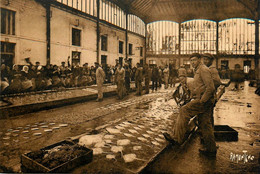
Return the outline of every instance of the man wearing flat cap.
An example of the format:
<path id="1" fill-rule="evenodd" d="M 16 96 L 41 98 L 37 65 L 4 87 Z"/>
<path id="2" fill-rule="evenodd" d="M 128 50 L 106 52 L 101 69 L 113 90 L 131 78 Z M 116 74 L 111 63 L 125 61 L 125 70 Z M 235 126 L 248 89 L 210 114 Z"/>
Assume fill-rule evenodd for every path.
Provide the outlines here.
<path id="1" fill-rule="evenodd" d="M 214 58 L 215 60 L 214 56 L 208 53 L 206 53 L 202 55 L 203 61 L 203 62 L 209 69 L 211 73 L 213 80 L 215 88 L 216 89 L 222 84 L 220 80 L 219 72 L 218 71 L 214 65 L 213 64 Z"/>
<path id="2" fill-rule="evenodd" d="M 214 135 L 214 131 L 211 122 L 211 117 L 210 112 L 214 104 L 213 103 L 215 91 L 214 83 L 210 71 L 208 67 L 201 63 L 201 54 L 195 53 L 190 56 L 190 60 L 195 72 L 193 84 L 194 85 L 193 94 L 193 99 L 188 103 L 180 108 L 180 112 L 173 130 L 173 134 L 165 133 L 163 134 L 166 140 L 167 140 L 173 144 L 183 144 L 189 134 L 188 125 L 190 119 L 196 115 L 199 115 L 201 120 L 200 129 L 201 127 L 202 136 L 204 140 L 203 148 L 199 149 L 200 153 L 211 156 L 216 156 L 217 149 L 215 140 Z"/>
<path id="3" fill-rule="evenodd" d="M 211 106 L 209 112 L 211 119 L 211 123 L 214 129 L 214 116 L 213 116 L 215 104 L 217 100 L 216 93 L 218 87 L 222 84 L 220 78 L 218 71 L 214 65 L 213 64 L 214 58 L 215 60 L 214 56 L 208 53 L 206 53 L 202 55 L 203 61 L 203 62 L 209 69 L 214 83 L 215 89 L 214 100 L 214 104 L 212 108 Z M 200 116 L 198 118 L 199 126 L 201 122 Z M 204 143 L 204 141 L 203 137 L 201 137 L 202 143 Z"/>

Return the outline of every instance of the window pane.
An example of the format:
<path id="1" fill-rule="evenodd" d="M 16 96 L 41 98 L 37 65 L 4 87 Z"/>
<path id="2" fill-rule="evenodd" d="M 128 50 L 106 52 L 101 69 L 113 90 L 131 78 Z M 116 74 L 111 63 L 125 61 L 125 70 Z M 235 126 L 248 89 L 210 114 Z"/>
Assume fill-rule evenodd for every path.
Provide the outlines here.
<path id="1" fill-rule="evenodd" d="M 129 44 L 129 55 L 133 55 L 133 44 Z"/>
<path id="2" fill-rule="evenodd" d="M 12 24 L 11 22 L 12 28 L 12 35 L 15 35 L 15 12 L 13 12 L 12 15 Z"/>
<path id="3" fill-rule="evenodd" d="M 123 54 L 123 44 L 125 44 L 121 41 L 119 41 L 119 53 Z"/>
<path id="4" fill-rule="evenodd" d="M 10 10 L 7 14 L 8 20 L 7 18 L 8 23 L 7 26 L 8 30 L 7 28 L 7 34 L 12 34 L 10 33 L 11 31 L 11 20 L 10 22 L 11 18 L 11 15 Z"/>
<path id="5" fill-rule="evenodd" d="M 140 55 L 142 58 L 143 54 L 143 47 L 140 47 Z"/>
<path id="6" fill-rule="evenodd" d="M 80 64 L 80 60 L 81 52 L 72 51 L 72 65 L 75 65 Z"/>
<path id="7" fill-rule="evenodd" d="M 101 50 L 106 51 L 107 51 L 107 36 L 101 36 Z"/>
<path id="8" fill-rule="evenodd" d="M 72 29 L 72 45 L 79 46 L 81 46 L 81 30 L 73 28 Z"/>
<path id="9" fill-rule="evenodd" d="M 5 9 L 1 8 L 1 33 L 6 34 L 14 35 L 15 33 L 15 13 L 16 12 Z"/>
<path id="10" fill-rule="evenodd" d="M 101 55 L 101 65 L 103 66 L 107 64 L 107 56 L 105 55 Z"/>
<path id="11" fill-rule="evenodd" d="M 156 61 L 154 60 L 149 60 L 149 65 L 155 65 L 156 63 Z"/>
<path id="12" fill-rule="evenodd" d="M 199 19 L 197 20 L 193 20 L 181 23 L 181 34 L 182 54 L 191 54 L 195 52 L 202 53 L 209 53 L 216 54 L 216 22 L 207 20 L 203 20 Z"/>
<path id="13" fill-rule="evenodd" d="M 6 34 L 6 25 L 7 27 L 6 20 L 6 10 L 1 8 L 1 33 Z"/>
<path id="14" fill-rule="evenodd" d="M 179 24 L 175 22 L 167 21 L 157 21 L 159 22 L 154 22 L 147 25 L 147 35 L 146 39 L 147 41 L 147 52 L 153 54 L 178 54 L 179 46 Z"/>
<path id="15" fill-rule="evenodd" d="M 229 69 L 229 61 L 227 60 L 221 60 L 221 69 Z"/>
<path id="16" fill-rule="evenodd" d="M 233 18 L 235 19 L 230 19 L 219 22 L 219 50 L 220 54 L 254 54 L 255 52 L 255 23 L 253 20 L 238 18 Z"/>

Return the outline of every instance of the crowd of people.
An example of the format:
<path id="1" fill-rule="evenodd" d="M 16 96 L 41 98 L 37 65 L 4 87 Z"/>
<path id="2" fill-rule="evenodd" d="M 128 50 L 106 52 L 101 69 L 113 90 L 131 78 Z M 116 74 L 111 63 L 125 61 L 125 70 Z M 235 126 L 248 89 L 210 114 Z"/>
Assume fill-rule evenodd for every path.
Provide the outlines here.
<path id="1" fill-rule="evenodd" d="M 174 66 L 170 64 L 171 65 L 163 67 L 161 66 L 157 67 L 157 65 L 150 65 L 144 64 L 142 67 L 140 63 L 137 63 L 136 67 L 131 68 L 131 66 L 127 63 L 123 65 L 117 64 L 115 68 L 115 81 L 114 81 L 117 86 L 117 89 L 118 99 L 121 99 L 130 92 L 130 83 L 131 81 L 135 81 L 136 93 L 136 95 L 142 95 L 143 93 L 143 84 L 145 89 L 145 94 L 148 94 L 150 89 L 150 84 L 152 81 L 152 91 L 156 91 L 157 89 L 162 87 L 163 83 L 166 90 L 169 87 L 174 87 L 177 80 L 178 75 L 178 71 Z"/>
<path id="2" fill-rule="evenodd" d="M 71 66 L 69 62 L 63 62 L 59 65 L 55 65 L 49 64 L 43 67 L 38 61 L 34 64 L 27 58 L 27 65 L 18 65 L 14 64 L 11 68 L 3 63 L 1 65 L 1 95 L 35 91 L 40 91 L 52 89 L 76 87 L 86 86 L 90 85 L 97 84 L 96 78 L 96 71 L 98 67 L 93 66 L 89 67 L 87 62 L 80 67 L 79 64 L 75 63 Z M 130 85 L 131 81 L 135 81 L 136 86 L 139 90 L 139 96 L 141 93 L 143 79 L 148 87 L 151 80 L 153 83 L 153 90 L 157 90 L 157 87 L 161 87 L 162 83 L 166 82 L 166 89 L 169 85 L 174 86 L 178 71 L 171 66 L 161 67 L 144 65 L 143 67 L 139 64 L 133 67 L 128 63 L 122 65 L 118 63 L 116 66 L 111 66 L 106 64 L 100 66 L 104 72 L 104 76 L 103 83 L 111 83 L 118 86 L 118 97 L 121 99 L 130 92 Z M 149 93 L 149 87 L 146 88 L 146 93 Z"/>
<path id="3" fill-rule="evenodd" d="M 140 63 L 136 63 L 136 67 L 132 67 L 130 63 L 126 63 L 122 66 L 121 64 L 117 63 L 115 67 L 113 67 L 112 72 L 110 68 L 110 75 L 108 76 L 106 69 L 106 65 L 101 68 L 104 72 L 97 76 L 97 80 L 103 81 L 108 80 L 107 77 L 110 77 L 111 82 L 117 86 L 117 95 L 118 99 L 121 99 L 128 95 L 131 89 L 130 86 L 131 81 L 135 81 L 136 95 L 143 95 L 143 83 L 145 90 L 145 94 L 148 94 L 150 89 L 150 83 L 152 80 L 152 91 L 156 90 L 162 86 L 163 82 L 166 90 L 169 87 L 174 87 L 178 76 L 178 71 L 172 65 L 168 66 L 167 65 L 163 68 L 156 65 L 150 65 L 144 64 L 142 67 Z M 97 83 L 98 88 L 99 88 L 98 92 L 100 97 L 98 97 L 97 101 L 102 101 L 103 97 L 102 92 L 102 84 L 98 85 Z M 102 67 L 97 63 L 95 62 L 96 68 Z M 101 75 L 104 74 L 104 78 L 103 75 Z"/>
<path id="4" fill-rule="evenodd" d="M 231 70 L 227 68 L 222 68 L 218 70 L 219 72 L 220 77 L 223 79 L 230 79 L 234 81 L 238 78 L 244 80 L 244 79 L 251 80 L 255 80 L 255 72 L 256 74 L 255 70 L 251 69 L 247 72 L 245 73 L 242 69 L 242 68 L 239 64 L 235 64 L 234 70 Z M 241 75 L 237 76 L 238 72 Z"/>
<path id="5" fill-rule="evenodd" d="M 81 66 L 77 63 L 70 64 L 69 58 L 67 62 L 63 62 L 59 65 L 54 65 L 50 64 L 43 66 L 38 62 L 31 64 L 30 59 L 26 59 L 27 65 L 22 66 L 14 64 L 12 67 L 6 66 L 3 62 L 1 65 L 1 94 L 9 94 L 34 91 L 41 91 L 50 89 L 65 88 L 86 86 L 90 85 L 97 84 L 96 77 L 96 73 L 97 67 L 93 66 L 89 67 L 87 62 Z M 145 86 L 145 93 L 149 93 L 149 87 L 151 81 L 152 83 L 152 91 L 156 90 L 165 84 L 165 88 L 173 87 L 177 81 L 179 74 L 186 73 L 187 77 L 193 77 L 193 73 L 192 69 L 186 69 L 183 65 L 177 70 L 173 64 L 162 66 L 144 64 L 143 67 L 140 63 L 133 67 L 128 61 L 123 65 L 117 62 L 116 66 L 112 66 L 105 64 L 100 66 L 105 74 L 104 83 L 111 83 L 118 86 L 118 98 L 121 99 L 130 92 L 130 82 L 134 80 L 137 90 L 137 95 L 142 95 L 142 81 Z M 226 75 L 220 70 L 220 77 L 226 78 Z M 238 77 L 234 75 L 238 73 L 232 73 L 232 77 L 237 81 Z"/>
<path id="6" fill-rule="evenodd" d="M 43 66 L 38 62 L 32 64 L 28 58 L 27 61 L 28 65 L 22 65 L 24 66 L 14 64 L 11 68 L 3 63 L 1 65 L 1 94 L 9 94 L 34 91 L 39 91 L 51 89 L 64 88 L 76 87 L 85 86 L 96 84 L 96 67 L 93 66 L 89 67 L 87 62 L 81 66 L 77 63 L 70 65 L 69 60 L 67 63 L 62 61 L 60 66 L 50 64 Z M 114 83 L 114 75 L 116 70 L 115 66 L 104 65 L 102 68 L 104 69 L 106 77 L 105 78 L 105 83 Z"/>
<path id="7" fill-rule="evenodd" d="M 91 67 L 89 68 L 87 62 L 81 67 L 77 64 L 72 66 L 64 64 L 66 63 L 62 61 L 61 66 L 48 64 L 49 65 L 43 66 L 38 61 L 34 64 L 28 62 L 29 65 L 22 66 L 14 64 L 11 68 L 3 63 L 1 65 L 1 94 L 6 94 L 26 92 L 33 91 L 39 91 L 64 87 L 76 87 L 94 84 L 95 82 L 95 68 Z"/>

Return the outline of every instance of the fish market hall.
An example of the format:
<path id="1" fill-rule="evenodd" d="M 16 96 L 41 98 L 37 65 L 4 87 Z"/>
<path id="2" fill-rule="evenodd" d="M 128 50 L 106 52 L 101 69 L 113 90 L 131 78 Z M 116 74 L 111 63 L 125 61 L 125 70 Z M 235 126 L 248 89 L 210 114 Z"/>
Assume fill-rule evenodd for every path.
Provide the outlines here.
<path id="1" fill-rule="evenodd" d="M 260 173 L 260 110 L 260 89 L 259 42 L 260 0 L 104 0 L 4 0 L 0 2 L 1 14 L 1 52 L 0 125 L 0 173 L 118 173 L 122 174 L 145 173 L 189 174 L 214 173 Z"/>

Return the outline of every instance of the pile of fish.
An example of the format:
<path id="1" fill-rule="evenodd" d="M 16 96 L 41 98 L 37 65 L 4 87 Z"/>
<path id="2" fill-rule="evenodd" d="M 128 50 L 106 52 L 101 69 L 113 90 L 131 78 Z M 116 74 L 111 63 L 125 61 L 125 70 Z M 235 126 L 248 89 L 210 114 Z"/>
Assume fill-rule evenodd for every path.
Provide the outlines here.
<path id="1" fill-rule="evenodd" d="M 75 158 L 83 155 L 87 153 L 87 152 L 83 147 L 78 145 L 74 145 L 62 144 L 51 149 L 45 150 L 40 150 L 29 153 L 27 156 L 32 159 L 46 167 L 50 169 L 54 168 Z"/>
<path id="2" fill-rule="evenodd" d="M 173 122 L 171 116 L 176 105 L 174 107 L 172 101 L 167 101 L 163 98 L 158 98 L 158 100 L 151 104 L 150 110 L 138 110 L 137 114 L 133 119 L 117 124 L 113 125 L 109 125 L 109 127 L 105 127 L 100 134 L 94 135 L 88 135 L 84 136 L 79 139 L 79 144 L 87 147 L 93 149 L 93 155 L 103 155 L 106 159 L 113 160 L 113 159 L 118 161 L 123 160 L 126 164 L 135 162 L 136 161 L 146 161 L 160 149 L 167 144 L 162 134 L 164 132 L 172 128 Z"/>

